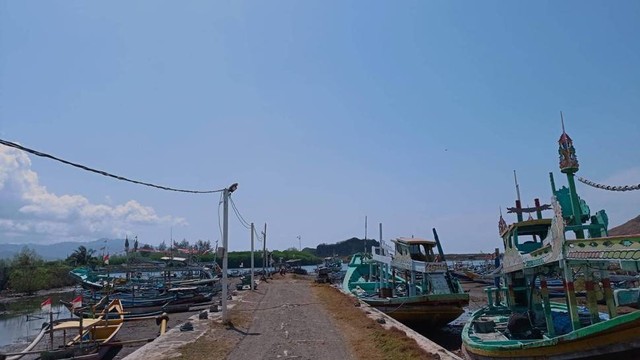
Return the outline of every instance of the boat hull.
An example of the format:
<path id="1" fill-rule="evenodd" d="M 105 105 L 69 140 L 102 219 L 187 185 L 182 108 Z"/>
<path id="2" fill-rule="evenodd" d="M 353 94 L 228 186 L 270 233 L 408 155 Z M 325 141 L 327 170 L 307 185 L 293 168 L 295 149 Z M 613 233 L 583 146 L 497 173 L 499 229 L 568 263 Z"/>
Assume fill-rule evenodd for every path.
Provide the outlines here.
<path id="1" fill-rule="evenodd" d="M 527 341 L 521 340 L 514 340 L 474 342 L 469 339 L 468 333 L 470 324 L 466 325 L 463 331 L 463 352 L 468 359 L 553 359 L 558 360 L 606 357 L 607 358 L 622 354 L 626 356 L 640 355 L 640 339 L 637 334 L 640 326 L 640 312 L 634 312 L 579 329 L 564 335 L 553 338 Z"/>
<path id="2" fill-rule="evenodd" d="M 460 316 L 464 311 L 463 307 L 468 303 L 468 294 L 450 294 L 448 295 L 430 295 L 410 297 L 405 297 L 369 299 L 361 299 L 367 304 L 381 311 L 395 319 L 403 323 L 410 325 L 433 326 L 440 327 L 446 325 Z"/>

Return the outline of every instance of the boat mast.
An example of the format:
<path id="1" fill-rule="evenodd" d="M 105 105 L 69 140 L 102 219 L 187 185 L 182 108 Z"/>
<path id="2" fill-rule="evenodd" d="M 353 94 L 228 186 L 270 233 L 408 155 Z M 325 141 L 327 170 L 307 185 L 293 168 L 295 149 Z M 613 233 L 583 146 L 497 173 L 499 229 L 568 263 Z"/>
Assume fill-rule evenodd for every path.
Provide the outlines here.
<path id="1" fill-rule="evenodd" d="M 562 133 L 559 142 L 559 156 L 560 154 L 559 164 L 561 172 L 566 174 L 569 183 L 570 197 L 572 209 L 572 218 L 569 224 L 575 226 L 574 231 L 577 239 L 584 239 L 584 231 L 579 227 L 582 223 L 580 204 L 575 187 L 574 175 L 579 169 L 579 165 L 571 139 L 565 131 L 562 111 L 561 113 Z M 578 306 L 575 293 L 573 271 L 567 259 L 563 257 L 560 261 L 560 266 L 563 271 L 565 285 L 566 299 L 573 330 L 577 330 L 581 327 L 577 308 Z M 565 234 L 561 234 L 563 242 L 566 238 Z"/>
<path id="2" fill-rule="evenodd" d="M 560 167 L 561 172 L 566 174 L 569 186 L 572 209 L 572 214 L 571 225 L 578 226 L 582 225 L 582 216 L 579 198 L 576 191 L 575 180 L 575 174 L 579 169 L 579 164 L 575 153 L 575 149 L 573 145 L 572 140 L 565 131 L 563 115 L 560 111 L 562 127 L 562 134 L 558 142 L 559 143 Z M 579 228 L 574 231 L 577 239 L 584 239 L 584 231 Z"/>
<path id="3" fill-rule="evenodd" d="M 523 221 L 523 217 L 521 209 L 521 200 L 519 186 L 517 179 L 516 170 L 513 170 L 516 190 L 517 195 L 516 206 L 516 210 L 517 218 L 518 222 L 519 222 Z"/>
<path id="4" fill-rule="evenodd" d="M 516 170 L 513 170 L 514 175 L 515 187 L 516 187 L 517 199 L 519 201 L 521 201 L 520 191 L 518 182 L 517 177 Z"/>

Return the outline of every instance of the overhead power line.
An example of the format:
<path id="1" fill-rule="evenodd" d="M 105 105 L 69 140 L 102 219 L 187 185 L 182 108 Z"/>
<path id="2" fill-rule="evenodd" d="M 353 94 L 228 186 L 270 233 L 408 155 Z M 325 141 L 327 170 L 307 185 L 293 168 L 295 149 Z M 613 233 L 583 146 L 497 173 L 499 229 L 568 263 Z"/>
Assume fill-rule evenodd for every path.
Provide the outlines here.
<path id="1" fill-rule="evenodd" d="M 247 222 L 242 216 L 236 206 L 235 203 L 231 197 L 230 196 L 230 201 L 234 212 L 236 216 L 240 222 L 245 228 L 250 229 L 251 227 L 250 223 Z"/>
<path id="2" fill-rule="evenodd" d="M 124 181 L 160 189 L 170 191 L 189 193 L 201 194 L 222 192 L 225 189 L 211 190 L 195 190 L 181 189 L 158 185 L 131 179 L 125 177 L 112 174 L 104 171 L 91 168 L 87 166 L 75 163 L 56 157 L 52 155 L 28 148 L 15 143 L 0 139 L 0 144 L 27 152 L 37 156 L 47 158 L 78 168 L 105 176 L 114 178 L 118 180 Z"/>

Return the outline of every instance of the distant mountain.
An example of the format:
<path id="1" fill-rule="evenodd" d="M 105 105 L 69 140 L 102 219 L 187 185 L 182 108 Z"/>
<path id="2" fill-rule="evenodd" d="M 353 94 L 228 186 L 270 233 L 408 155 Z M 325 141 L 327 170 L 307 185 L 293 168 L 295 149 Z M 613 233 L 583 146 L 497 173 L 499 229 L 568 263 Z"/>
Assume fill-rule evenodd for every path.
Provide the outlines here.
<path id="1" fill-rule="evenodd" d="M 44 259 L 49 260 L 66 259 L 75 250 L 80 246 L 84 246 L 95 251 L 96 254 L 102 254 L 102 248 L 105 247 L 105 252 L 107 251 L 111 254 L 118 253 L 124 251 L 124 239 L 106 239 L 101 239 L 89 242 L 64 242 L 45 245 L 41 244 L 1 244 L 0 258 L 10 258 L 19 252 L 25 246 L 32 249 Z"/>
<path id="2" fill-rule="evenodd" d="M 629 235 L 640 234 L 640 215 L 635 218 L 630 220 L 623 224 L 613 228 L 609 230 L 608 234 L 611 236 Z"/>

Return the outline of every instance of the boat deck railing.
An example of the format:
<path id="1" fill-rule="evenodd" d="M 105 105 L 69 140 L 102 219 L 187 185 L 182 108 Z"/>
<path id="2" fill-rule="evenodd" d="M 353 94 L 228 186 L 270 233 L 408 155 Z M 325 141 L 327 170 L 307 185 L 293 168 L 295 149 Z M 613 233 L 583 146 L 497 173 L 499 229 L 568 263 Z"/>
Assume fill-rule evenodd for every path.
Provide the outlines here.
<path id="1" fill-rule="evenodd" d="M 497 307 L 501 307 L 506 306 L 506 302 L 509 288 L 505 287 L 487 287 L 483 290 L 487 295 L 489 308 L 492 309 Z"/>

